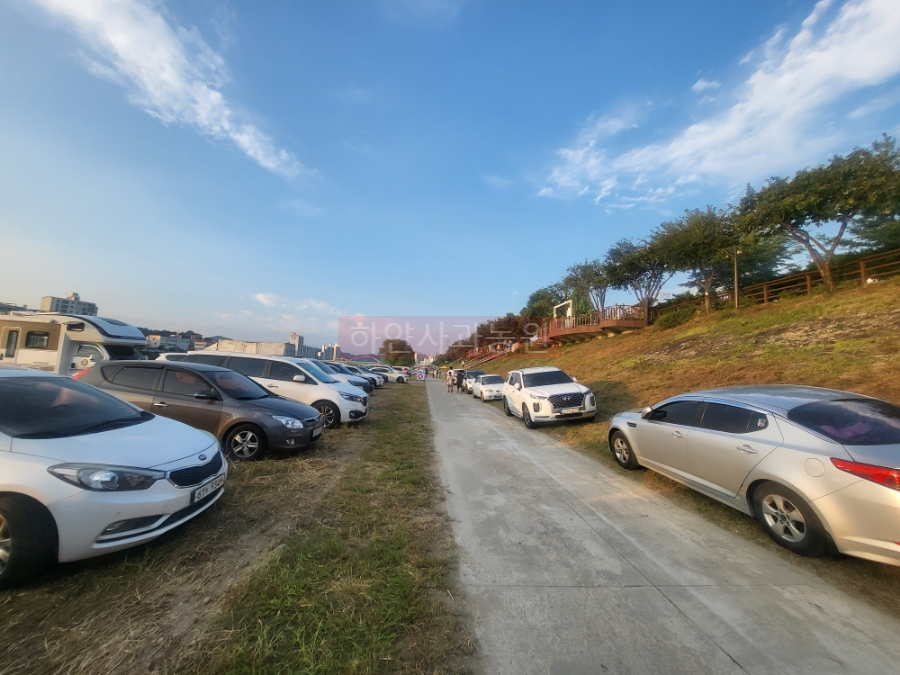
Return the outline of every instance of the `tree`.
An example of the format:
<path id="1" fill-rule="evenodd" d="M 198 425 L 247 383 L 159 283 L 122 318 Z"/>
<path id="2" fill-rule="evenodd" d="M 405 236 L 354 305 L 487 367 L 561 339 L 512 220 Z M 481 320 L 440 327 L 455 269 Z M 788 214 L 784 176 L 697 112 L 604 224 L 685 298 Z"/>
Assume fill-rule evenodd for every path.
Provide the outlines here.
<path id="1" fill-rule="evenodd" d="M 827 164 L 797 172 L 793 179 L 771 178 L 759 192 L 749 186 L 738 208 L 738 224 L 745 233 L 759 237 L 783 234 L 804 247 L 821 275 L 827 289 L 833 291 L 832 260 L 849 226 L 859 227 L 873 219 L 900 215 L 900 156 L 894 139 L 885 135 L 882 141 L 873 143 L 872 149 L 857 148 L 845 157 L 835 155 Z M 813 236 L 813 229 L 834 221 L 840 228 L 833 238 Z"/>
<path id="2" fill-rule="evenodd" d="M 663 285 L 672 277 L 672 271 L 668 262 L 655 241 L 649 240 L 636 244 L 626 239 L 621 239 L 609 250 L 604 260 L 604 267 L 612 288 L 623 290 L 628 289 L 632 290 L 644 311 L 645 321 L 650 322 L 650 309 L 656 302 Z"/>
<path id="3" fill-rule="evenodd" d="M 415 365 L 415 354 L 413 349 L 407 341 L 400 339 L 390 339 L 384 341 L 380 347 L 378 353 L 382 358 L 382 362 L 388 365 L 412 366 Z"/>
<path id="4" fill-rule="evenodd" d="M 527 317 L 547 317 L 552 316 L 554 306 L 562 302 L 566 299 L 562 290 L 556 283 L 552 285 L 538 289 L 529 296 L 526 306 L 521 309 L 520 316 Z"/>
<path id="5" fill-rule="evenodd" d="M 722 210 L 707 205 L 706 211 L 688 210 L 682 218 L 676 221 L 662 223 L 654 232 L 651 239 L 672 270 L 689 272 L 692 282 L 704 290 L 704 304 L 707 314 L 712 310 L 711 297 L 717 273 L 721 272 L 721 262 L 733 256 L 739 245 L 739 239 L 730 217 Z"/>
<path id="6" fill-rule="evenodd" d="M 600 260 L 586 261 L 573 265 L 568 268 L 566 277 L 562 280 L 561 284 L 572 289 L 579 295 L 587 299 L 594 311 L 602 315 L 605 305 L 606 292 L 609 286 L 609 280 L 604 267 Z"/>

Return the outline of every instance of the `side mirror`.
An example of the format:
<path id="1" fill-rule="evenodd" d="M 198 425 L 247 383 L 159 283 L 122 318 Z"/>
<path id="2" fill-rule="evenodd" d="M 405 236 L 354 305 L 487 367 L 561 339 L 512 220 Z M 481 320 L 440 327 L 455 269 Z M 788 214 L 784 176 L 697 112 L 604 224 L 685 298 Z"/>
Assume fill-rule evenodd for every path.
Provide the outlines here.
<path id="1" fill-rule="evenodd" d="M 93 363 L 96 363 L 98 360 L 97 356 L 95 354 L 91 354 L 89 357 L 89 361 Z"/>
<path id="2" fill-rule="evenodd" d="M 306 376 L 302 374 L 297 374 L 299 375 L 296 375 L 292 378 L 294 382 L 298 382 L 301 383 L 306 381 Z"/>
<path id="3" fill-rule="evenodd" d="M 218 396 L 215 391 L 209 389 L 205 390 L 199 391 L 194 394 L 194 398 L 200 400 L 217 400 Z"/>
<path id="4" fill-rule="evenodd" d="M 515 385 L 515 387 L 517 390 L 521 390 L 522 389 L 522 385 L 521 384 L 517 382 Z"/>
<path id="5" fill-rule="evenodd" d="M 640 414 L 643 419 L 645 419 L 649 417 L 649 416 L 653 411 L 652 407 L 649 407 L 649 406 L 642 409 Z"/>
<path id="6" fill-rule="evenodd" d="M 576 377 L 572 377 L 573 382 L 575 383 L 579 382 L 578 381 Z"/>

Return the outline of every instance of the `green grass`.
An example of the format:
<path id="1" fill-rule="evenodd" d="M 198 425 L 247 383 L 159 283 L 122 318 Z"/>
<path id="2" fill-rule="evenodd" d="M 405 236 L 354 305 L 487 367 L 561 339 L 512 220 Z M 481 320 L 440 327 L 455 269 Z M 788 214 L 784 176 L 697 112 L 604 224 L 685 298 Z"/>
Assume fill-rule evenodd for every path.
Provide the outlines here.
<path id="1" fill-rule="evenodd" d="M 434 509 L 434 479 L 430 466 L 432 450 L 431 434 L 424 386 L 394 387 L 390 410 L 379 400 L 380 415 L 367 420 L 358 454 L 303 528 L 287 539 L 280 553 L 236 595 L 222 626 L 230 637 L 199 669 L 217 673 L 304 673 L 320 675 L 390 672 L 442 672 L 455 669 L 449 662 L 471 649 L 459 623 L 438 597 L 449 593 L 445 576 L 448 559 L 435 552 L 435 538 L 446 525 Z"/>

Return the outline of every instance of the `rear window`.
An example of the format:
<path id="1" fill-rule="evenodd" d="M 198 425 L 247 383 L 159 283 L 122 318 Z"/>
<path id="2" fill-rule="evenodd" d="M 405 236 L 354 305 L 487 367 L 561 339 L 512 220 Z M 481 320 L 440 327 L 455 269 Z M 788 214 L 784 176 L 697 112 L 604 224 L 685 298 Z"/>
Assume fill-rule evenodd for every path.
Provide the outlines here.
<path id="1" fill-rule="evenodd" d="M 267 361 L 264 359 L 258 359 L 242 357 L 233 357 L 229 359 L 227 367 L 232 370 L 249 377 L 263 377 Z"/>
<path id="2" fill-rule="evenodd" d="M 93 387 L 67 378 L 12 377 L 0 379 L 0 431 L 15 438 L 55 438 L 82 435 L 133 425 L 153 418 L 152 414 L 140 411 L 120 400 Z"/>
<path id="3" fill-rule="evenodd" d="M 152 390 L 159 374 L 161 369 L 154 367 L 123 367 L 113 377 L 112 382 L 119 386 L 145 390 Z"/>
<path id="4" fill-rule="evenodd" d="M 875 399 L 845 399 L 809 403 L 794 408 L 788 414 L 789 420 L 844 445 L 879 445 L 900 444 L 900 407 Z"/>

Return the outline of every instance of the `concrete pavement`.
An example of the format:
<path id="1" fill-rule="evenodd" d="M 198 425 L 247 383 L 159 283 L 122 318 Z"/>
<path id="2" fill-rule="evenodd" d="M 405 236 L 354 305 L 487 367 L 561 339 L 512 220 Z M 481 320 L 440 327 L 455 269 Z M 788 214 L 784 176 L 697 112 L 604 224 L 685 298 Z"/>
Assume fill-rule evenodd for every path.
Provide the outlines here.
<path id="1" fill-rule="evenodd" d="M 468 594 L 484 673 L 583 675 L 591 674 L 762 673 L 826 675 L 832 673 L 888 673 L 900 671 L 900 624 L 756 545 L 723 530 L 552 439 L 468 395 L 448 394 L 443 380 L 426 381 L 442 478 L 460 554 L 460 579 Z"/>

